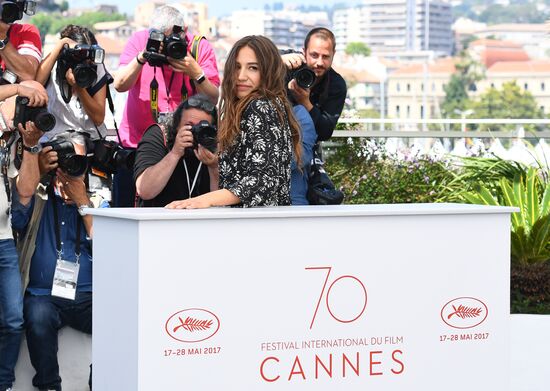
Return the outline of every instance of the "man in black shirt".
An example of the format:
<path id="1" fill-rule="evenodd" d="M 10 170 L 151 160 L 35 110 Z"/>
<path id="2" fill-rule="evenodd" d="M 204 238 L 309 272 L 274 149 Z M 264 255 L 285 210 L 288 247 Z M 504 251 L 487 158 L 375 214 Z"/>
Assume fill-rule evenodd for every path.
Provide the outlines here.
<path id="1" fill-rule="evenodd" d="M 316 142 L 329 140 L 332 135 L 344 106 L 347 90 L 345 81 L 332 67 L 336 44 L 334 34 L 326 28 L 314 28 L 305 37 L 303 53 L 289 52 L 282 55 L 283 61 L 289 70 L 299 68 L 304 64 L 315 73 L 316 79 L 312 87 L 308 89 L 301 88 L 294 79 L 289 82 L 288 88 L 295 104 L 294 113 L 300 124 L 302 133 L 303 160 L 303 167 L 299 168 L 293 161 L 291 176 L 291 199 L 292 205 L 307 205 L 308 179 L 308 174 Z"/>
<path id="2" fill-rule="evenodd" d="M 147 129 L 138 145 L 134 167 L 134 178 L 139 199 L 138 206 L 164 207 L 170 202 L 203 194 L 218 188 L 218 160 L 216 155 L 200 144 L 194 146 L 191 128 L 203 121 L 207 121 L 210 125 L 215 125 L 217 118 L 216 108 L 205 95 L 199 94 L 191 97 L 180 104 L 174 113 L 171 123 L 167 125 L 165 131 L 158 125 L 153 125 Z"/>
<path id="3" fill-rule="evenodd" d="M 326 141 L 331 137 L 344 106 L 347 90 L 345 81 L 332 67 L 336 45 L 335 38 L 332 32 L 325 28 L 315 28 L 307 34 L 304 43 L 303 55 L 299 53 L 289 53 L 281 56 L 288 69 L 295 69 L 305 64 L 316 73 L 316 81 L 310 89 L 303 89 L 293 80 L 289 83 L 289 88 L 297 104 L 305 107 L 312 119 L 316 130 L 318 141 Z"/>

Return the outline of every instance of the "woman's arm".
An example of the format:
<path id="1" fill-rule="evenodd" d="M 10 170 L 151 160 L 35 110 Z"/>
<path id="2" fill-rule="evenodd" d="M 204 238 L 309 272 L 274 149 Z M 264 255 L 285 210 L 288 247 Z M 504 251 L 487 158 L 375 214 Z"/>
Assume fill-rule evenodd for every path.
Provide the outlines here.
<path id="1" fill-rule="evenodd" d="M 49 78 L 51 74 L 53 68 L 65 44 L 73 46 L 77 43 L 68 38 L 63 38 L 58 41 L 52 50 L 43 60 L 38 67 L 35 80 L 39 82 L 40 84 L 45 85 Z"/>
<path id="2" fill-rule="evenodd" d="M 174 201 L 165 207 L 169 209 L 196 209 L 207 208 L 215 206 L 222 206 L 235 205 L 240 203 L 240 199 L 227 189 L 221 189 L 204 194 L 200 196 L 191 198 L 184 200 Z"/>
<path id="3" fill-rule="evenodd" d="M 86 88 L 82 88 L 75 84 L 74 83 L 73 87 L 76 94 L 79 98 L 85 111 L 96 126 L 103 124 L 105 116 L 106 101 L 107 89 L 108 88 L 106 84 L 103 86 L 92 96 L 89 94 Z M 72 76 L 72 70 L 68 70 L 71 74 Z M 66 78 L 69 80 L 69 77 Z"/>

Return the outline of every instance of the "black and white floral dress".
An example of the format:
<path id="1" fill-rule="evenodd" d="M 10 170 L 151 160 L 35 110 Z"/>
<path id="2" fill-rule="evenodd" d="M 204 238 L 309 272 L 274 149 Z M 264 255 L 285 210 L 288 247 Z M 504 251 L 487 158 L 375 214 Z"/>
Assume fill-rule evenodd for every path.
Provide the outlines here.
<path id="1" fill-rule="evenodd" d="M 241 131 L 230 148 L 220 154 L 219 169 L 220 189 L 227 189 L 240 198 L 242 207 L 290 205 L 290 181 L 292 150 L 292 143 L 291 132 L 286 112 L 283 123 L 279 120 L 275 104 L 284 110 L 283 104 L 279 101 L 271 101 L 267 99 L 257 99 L 251 101 L 244 112 L 240 123 Z"/>

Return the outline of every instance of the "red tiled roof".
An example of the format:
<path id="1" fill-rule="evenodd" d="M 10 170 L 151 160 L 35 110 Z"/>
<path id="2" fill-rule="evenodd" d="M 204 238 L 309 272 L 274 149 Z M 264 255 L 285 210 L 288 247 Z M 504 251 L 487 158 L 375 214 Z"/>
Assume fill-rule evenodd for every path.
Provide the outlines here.
<path id="1" fill-rule="evenodd" d="M 535 60 L 531 61 L 523 61 L 501 62 L 497 62 L 487 69 L 487 73 L 550 73 L 550 60 Z"/>
<path id="2" fill-rule="evenodd" d="M 99 45 L 104 49 L 106 54 L 116 54 L 120 55 L 123 51 L 124 47 L 124 43 L 118 40 L 112 38 L 103 34 L 96 34 L 95 36 L 97 40 Z"/>
<path id="3" fill-rule="evenodd" d="M 514 62 L 529 61 L 530 59 L 526 52 L 523 50 L 511 50 L 501 49 L 503 50 L 495 49 L 487 49 L 480 54 L 480 60 L 486 67 L 490 67 L 497 62 L 510 61 Z"/>
<path id="4" fill-rule="evenodd" d="M 431 74 L 441 73 L 442 74 L 451 74 L 456 71 L 455 62 L 453 58 L 447 57 L 449 58 L 440 59 L 435 62 L 429 63 L 427 71 Z M 401 75 L 424 74 L 424 64 L 421 63 L 411 64 L 412 65 L 405 66 L 393 72 L 392 75 Z"/>

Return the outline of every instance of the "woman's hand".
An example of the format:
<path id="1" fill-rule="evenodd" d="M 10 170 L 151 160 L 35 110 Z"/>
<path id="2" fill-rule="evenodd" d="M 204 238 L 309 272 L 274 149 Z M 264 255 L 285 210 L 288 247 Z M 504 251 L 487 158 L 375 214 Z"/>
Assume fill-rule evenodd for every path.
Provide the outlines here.
<path id="1" fill-rule="evenodd" d="M 164 207 L 170 209 L 199 209 L 208 208 L 212 206 L 210 202 L 207 197 L 200 196 L 182 200 L 174 201 L 169 204 Z"/>

